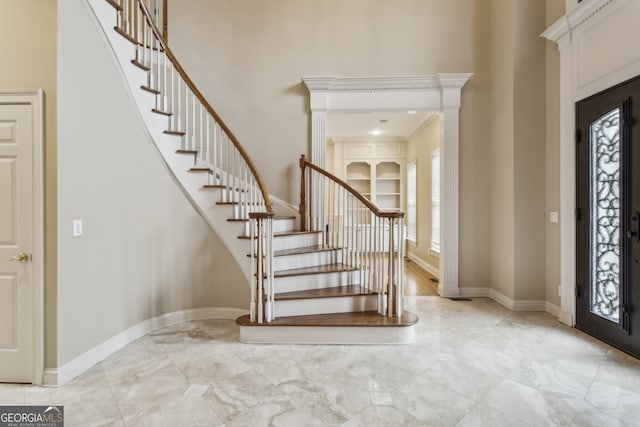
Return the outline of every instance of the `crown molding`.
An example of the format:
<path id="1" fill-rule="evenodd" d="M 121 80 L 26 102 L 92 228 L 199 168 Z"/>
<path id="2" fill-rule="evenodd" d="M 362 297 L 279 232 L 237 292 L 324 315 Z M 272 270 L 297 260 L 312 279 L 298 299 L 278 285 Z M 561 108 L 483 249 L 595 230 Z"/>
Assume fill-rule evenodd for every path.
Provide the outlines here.
<path id="1" fill-rule="evenodd" d="M 584 0 L 577 5 L 572 11 L 562 17 L 541 34 L 541 36 L 558 44 L 571 40 L 571 36 L 572 32 L 585 24 L 615 4 L 620 4 L 628 0 Z"/>
<path id="2" fill-rule="evenodd" d="M 427 90 L 450 88 L 461 89 L 471 77 L 473 73 L 453 73 L 449 74 L 444 74 L 417 76 L 370 77 L 304 77 L 301 79 L 310 92 L 349 92 L 404 91 Z"/>

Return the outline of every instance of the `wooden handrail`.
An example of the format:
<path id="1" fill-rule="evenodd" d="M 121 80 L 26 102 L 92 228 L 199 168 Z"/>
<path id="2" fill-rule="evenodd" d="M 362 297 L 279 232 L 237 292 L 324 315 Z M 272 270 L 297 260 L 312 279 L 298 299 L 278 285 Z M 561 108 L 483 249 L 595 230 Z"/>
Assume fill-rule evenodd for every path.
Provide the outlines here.
<path id="1" fill-rule="evenodd" d="M 377 216 L 381 218 L 404 218 L 404 212 L 396 211 L 385 211 L 381 210 L 374 204 L 355 189 L 347 183 L 334 175 L 306 160 L 306 155 L 301 155 L 300 162 L 300 166 L 302 170 L 303 182 L 301 190 L 301 207 L 306 198 L 306 194 L 304 194 L 304 171 L 306 167 L 308 167 L 323 175 L 329 179 L 337 183 L 348 191 L 368 208 Z"/>
<path id="2" fill-rule="evenodd" d="M 272 203 L 264 181 L 244 148 L 228 127 L 198 89 L 180 64 L 176 57 L 170 49 L 166 41 L 157 27 L 146 5 L 143 0 L 138 0 L 137 2 L 145 17 L 154 35 L 160 44 L 165 53 L 172 63 L 175 69 L 181 76 L 185 83 L 191 90 L 196 97 L 214 119 L 229 138 L 246 163 L 257 182 L 263 197 L 268 214 L 273 212 Z"/>

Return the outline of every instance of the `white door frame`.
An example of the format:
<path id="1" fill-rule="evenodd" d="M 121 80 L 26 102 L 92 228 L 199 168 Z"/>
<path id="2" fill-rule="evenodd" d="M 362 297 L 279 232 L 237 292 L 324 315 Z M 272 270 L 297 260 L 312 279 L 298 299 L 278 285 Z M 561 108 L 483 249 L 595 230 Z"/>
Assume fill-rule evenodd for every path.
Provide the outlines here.
<path id="1" fill-rule="evenodd" d="M 437 292 L 443 297 L 460 297 L 459 282 L 459 112 L 461 104 L 461 90 L 472 75 L 468 73 L 425 75 L 424 76 L 340 78 L 332 77 L 306 77 L 302 79 L 310 93 L 310 103 L 312 130 L 311 160 L 323 169 L 326 165 L 326 112 L 398 111 L 419 110 L 437 111 L 440 113 L 442 137 L 441 152 L 441 227 L 440 280 Z"/>
<path id="2" fill-rule="evenodd" d="M 558 320 L 570 326 L 575 326 L 576 304 L 575 288 L 576 284 L 576 270 L 575 196 L 576 180 L 575 157 L 575 106 L 576 102 L 634 77 L 640 75 L 640 55 L 637 49 L 628 49 L 618 41 L 622 39 L 635 40 L 640 36 L 640 27 L 628 24 L 635 23 L 640 15 L 640 4 L 635 0 L 591 0 L 580 3 L 546 30 L 542 36 L 556 43 L 560 53 L 560 227 L 561 309 Z M 612 51 L 611 46 L 620 47 Z"/>
<path id="3" fill-rule="evenodd" d="M 44 368 L 44 217 L 43 212 L 44 202 L 43 180 L 44 126 L 44 93 L 42 89 L 35 90 L 0 90 L 0 104 L 5 105 L 19 104 L 24 105 L 31 105 L 32 109 L 33 139 L 33 222 L 33 236 L 32 261 L 33 274 L 32 278 L 33 296 L 33 372 L 32 383 L 38 385 L 42 384 Z"/>

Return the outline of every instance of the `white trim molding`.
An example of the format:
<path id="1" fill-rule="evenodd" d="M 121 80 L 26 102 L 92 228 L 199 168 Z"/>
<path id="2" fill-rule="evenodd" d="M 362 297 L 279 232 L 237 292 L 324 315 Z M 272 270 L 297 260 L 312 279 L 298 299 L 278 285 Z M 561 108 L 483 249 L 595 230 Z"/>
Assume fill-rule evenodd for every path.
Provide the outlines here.
<path id="1" fill-rule="evenodd" d="M 324 168 L 326 164 L 326 118 L 328 112 L 399 111 L 417 110 L 437 112 L 440 116 L 442 140 L 441 148 L 441 240 L 439 294 L 444 297 L 456 297 L 461 294 L 458 287 L 459 273 L 459 116 L 462 89 L 471 77 L 471 72 L 418 76 L 368 77 L 305 77 L 301 79 L 310 92 L 311 130 L 311 160 L 317 165 Z"/>
<path id="2" fill-rule="evenodd" d="M 33 290 L 32 308 L 33 312 L 33 371 L 32 384 L 41 385 L 44 377 L 44 261 L 44 141 L 45 137 L 44 128 L 44 91 L 40 89 L 20 89 L 18 90 L 0 90 L 0 104 L 27 104 L 32 106 L 33 145 L 32 158 L 33 182 L 32 194 L 33 218 L 32 226 L 33 232 L 33 245 L 31 249 L 33 270 L 32 282 Z"/>
<path id="3" fill-rule="evenodd" d="M 248 313 L 248 310 L 224 307 L 208 307 L 183 310 L 169 313 L 146 320 L 133 326 L 105 341 L 56 369 L 46 369 L 44 376 L 44 385 L 63 385 L 90 368 L 129 344 L 152 331 L 166 326 L 183 322 L 208 319 L 218 319 L 233 320 Z"/>
<path id="4" fill-rule="evenodd" d="M 576 265 L 575 204 L 576 171 L 575 166 L 575 103 L 580 100 L 634 77 L 640 75 L 640 52 L 636 49 L 628 49 L 620 40 L 636 40 L 640 35 L 640 29 L 636 24 L 640 18 L 640 2 L 633 0 L 584 0 L 546 30 L 542 36 L 558 45 L 560 53 L 560 222 L 561 304 L 557 311 L 559 320 L 570 326 L 575 326 L 576 301 L 575 294 L 576 279 L 575 272 Z"/>

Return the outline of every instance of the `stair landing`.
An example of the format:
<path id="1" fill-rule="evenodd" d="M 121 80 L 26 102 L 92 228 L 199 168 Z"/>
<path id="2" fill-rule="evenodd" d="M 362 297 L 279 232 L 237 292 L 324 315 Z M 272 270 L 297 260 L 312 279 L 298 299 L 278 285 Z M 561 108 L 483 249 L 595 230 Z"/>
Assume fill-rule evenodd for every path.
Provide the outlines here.
<path id="1" fill-rule="evenodd" d="M 262 323 L 250 322 L 249 315 L 239 317 L 236 322 L 240 327 L 240 341 L 247 343 L 309 344 L 407 344 L 414 341 L 415 333 L 415 328 L 418 318 L 414 313 L 404 311 L 402 317 L 384 317 L 373 311 L 359 312 L 283 317 L 276 318 L 272 323 Z"/>

